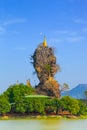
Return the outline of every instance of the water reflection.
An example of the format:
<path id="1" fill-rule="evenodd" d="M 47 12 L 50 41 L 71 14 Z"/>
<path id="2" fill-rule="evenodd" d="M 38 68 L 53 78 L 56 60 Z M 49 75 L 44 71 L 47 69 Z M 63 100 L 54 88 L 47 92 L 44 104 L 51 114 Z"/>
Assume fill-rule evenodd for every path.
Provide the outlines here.
<path id="1" fill-rule="evenodd" d="M 59 128 L 61 121 L 59 120 L 53 119 L 55 120 L 49 119 L 50 120 L 46 119 L 48 120 L 44 120 L 42 123 L 43 128 L 40 130 L 59 130 Z"/>
<path id="2" fill-rule="evenodd" d="M 64 119 L 66 120 L 51 119 L 46 119 L 42 120 L 44 119 L 38 120 L 34 120 L 34 119 L 32 120 L 14 120 L 0 121 L 0 130 L 87 130 L 87 120 L 70 120 Z"/>

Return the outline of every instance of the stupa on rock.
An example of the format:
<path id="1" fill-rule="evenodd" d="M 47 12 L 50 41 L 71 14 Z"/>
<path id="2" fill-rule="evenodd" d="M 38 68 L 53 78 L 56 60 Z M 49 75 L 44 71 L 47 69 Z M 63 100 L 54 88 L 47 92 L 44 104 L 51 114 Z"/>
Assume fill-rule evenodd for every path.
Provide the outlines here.
<path id="1" fill-rule="evenodd" d="M 56 57 L 55 57 L 53 49 L 50 47 L 48 47 L 46 40 L 46 38 L 44 38 L 44 42 L 37 47 L 32 57 L 33 61 L 33 65 L 37 74 L 38 78 L 40 82 L 39 83 L 36 87 L 36 91 L 40 94 L 42 94 L 50 96 L 59 98 L 60 96 L 59 84 L 58 83 L 54 78 L 54 76 L 59 69 L 59 67 L 56 63 Z"/>

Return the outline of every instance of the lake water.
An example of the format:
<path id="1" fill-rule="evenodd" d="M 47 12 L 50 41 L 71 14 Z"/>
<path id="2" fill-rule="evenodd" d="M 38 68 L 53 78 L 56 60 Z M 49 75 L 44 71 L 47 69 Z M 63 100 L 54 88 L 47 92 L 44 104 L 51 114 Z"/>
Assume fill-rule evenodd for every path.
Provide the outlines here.
<path id="1" fill-rule="evenodd" d="M 33 119 L 31 120 L 5 120 L 7 121 L 0 120 L 0 130 L 87 130 L 87 119 L 83 120 L 85 119 L 81 120 L 82 119 L 78 120 L 71 120 L 65 119 L 61 120 L 55 119 L 41 119 L 39 120 L 35 119 L 35 120 Z"/>

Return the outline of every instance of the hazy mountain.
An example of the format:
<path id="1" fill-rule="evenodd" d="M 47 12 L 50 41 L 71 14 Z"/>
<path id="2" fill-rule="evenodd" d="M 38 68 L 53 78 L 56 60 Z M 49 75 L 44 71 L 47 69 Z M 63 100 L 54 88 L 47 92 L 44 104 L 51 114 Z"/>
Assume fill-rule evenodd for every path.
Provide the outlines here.
<path id="1" fill-rule="evenodd" d="M 68 95 L 74 98 L 81 99 L 87 99 L 87 97 L 84 92 L 87 91 L 87 84 L 79 84 L 79 85 L 69 91 L 65 92 L 64 91 L 61 95 L 63 96 Z"/>

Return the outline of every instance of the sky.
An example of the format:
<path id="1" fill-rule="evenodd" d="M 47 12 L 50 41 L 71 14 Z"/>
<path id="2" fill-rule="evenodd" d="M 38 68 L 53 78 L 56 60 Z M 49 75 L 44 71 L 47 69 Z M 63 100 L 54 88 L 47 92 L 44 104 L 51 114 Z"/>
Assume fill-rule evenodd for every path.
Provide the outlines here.
<path id="1" fill-rule="evenodd" d="M 18 81 L 17 80 L 21 83 L 22 83 L 26 84 L 26 80 L 30 79 L 32 86 L 34 86 L 39 83 L 37 76 L 32 73 L 35 71 L 30 61 L 30 58 L 33 53 L 40 43 L 42 43 L 44 39 L 44 34 L 46 37 L 47 43 L 49 47 L 53 47 L 54 49 L 55 55 L 57 59 L 57 64 L 59 64 L 61 69 L 62 70 L 55 75 L 55 79 L 62 85 L 64 83 L 68 83 L 70 90 L 79 84 L 87 84 L 87 0 L 0 0 L 0 93 L 1 93 L 6 90 L 9 86 L 14 84 Z"/>

